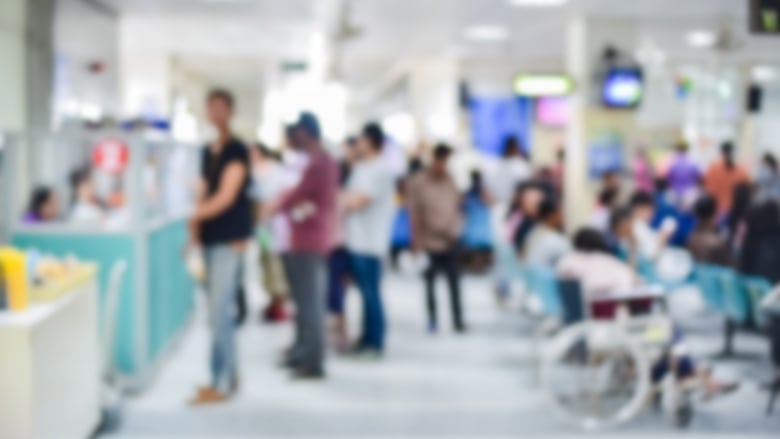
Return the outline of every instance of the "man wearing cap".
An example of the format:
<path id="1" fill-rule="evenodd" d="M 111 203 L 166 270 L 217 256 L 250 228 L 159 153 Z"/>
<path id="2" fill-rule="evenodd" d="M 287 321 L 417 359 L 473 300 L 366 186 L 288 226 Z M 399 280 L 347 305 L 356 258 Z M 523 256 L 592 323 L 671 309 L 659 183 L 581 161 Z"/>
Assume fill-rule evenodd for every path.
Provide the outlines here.
<path id="1" fill-rule="evenodd" d="M 296 309 L 295 318 L 295 340 L 283 363 L 291 369 L 295 379 L 316 379 L 324 377 L 325 335 L 324 319 L 327 282 L 326 275 L 327 256 L 333 247 L 332 238 L 335 229 L 339 172 L 337 163 L 328 155 L 322 144 L 319 122 L 314 114 L 302 113 L 294 129 L 294 146 L 308 155 L 308 162 L 299 183 L 275 203 L 264 209 L 264 216 L 268 217 L 276 212 L 285 212 L 290 222 L 291 239 L 288 253 L 284 255 L 285 268 Z"/>
<path id="2" fill-rule="evenodd" d="M 446 277 L 449 288 L 453 324 L 456 332 L 464 332 L 466 328 L 464 322 L 461 301 L 460 275 L 457 248 L 463 225 L 461 207 L 461 194 L 447 168 L 452 149 L 443 143 L 434 148 L 433 160 L 429 167 L 415 176 L 410 182 L 409 191 L 409 207 L 412 220 L 412 248 L 415 253 L 422 251 L 426 252 L 429 258 L 428 266 L 424 274 L 429 322 L 429 330 L 434 333 L 437 329 L 437 306 L 435 294 L 435 280 L 438 273 L 442 272 Z"/>

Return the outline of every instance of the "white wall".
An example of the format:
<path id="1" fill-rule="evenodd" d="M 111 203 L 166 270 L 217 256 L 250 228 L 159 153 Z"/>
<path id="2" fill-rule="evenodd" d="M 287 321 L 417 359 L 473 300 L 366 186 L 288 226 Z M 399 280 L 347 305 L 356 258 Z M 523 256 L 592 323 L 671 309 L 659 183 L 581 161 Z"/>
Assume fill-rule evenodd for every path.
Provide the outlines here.
<path id="1" fill-rule="evenodd" d="M 68 113 L 79 112 L 86 107 L 98 108 L 104 115 L 117 117 L 119 112 L 119 20 L 108 11 L 100 10 L 81 0 L 58 0 L 54 29 L 55 59 L 55 81 L 54 100 L 55 118 L 58 122 Z M 102 72 L 91 72 L 88 66 L 92 63 L 99 63 L 104 67 Z"/>

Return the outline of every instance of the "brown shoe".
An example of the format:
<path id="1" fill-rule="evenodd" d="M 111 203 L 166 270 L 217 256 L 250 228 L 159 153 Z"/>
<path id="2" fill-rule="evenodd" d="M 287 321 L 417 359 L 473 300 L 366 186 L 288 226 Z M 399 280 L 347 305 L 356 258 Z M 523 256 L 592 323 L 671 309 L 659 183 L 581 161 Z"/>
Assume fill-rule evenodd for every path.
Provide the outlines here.
<path id="1" fill-rule="evenodd" d="M 189 401 L 189 406 L 201 406 L 221 403 L 227 401 L 230 397 L 212 388 L 203 388 L 199 389 L 195 397 Z"/>

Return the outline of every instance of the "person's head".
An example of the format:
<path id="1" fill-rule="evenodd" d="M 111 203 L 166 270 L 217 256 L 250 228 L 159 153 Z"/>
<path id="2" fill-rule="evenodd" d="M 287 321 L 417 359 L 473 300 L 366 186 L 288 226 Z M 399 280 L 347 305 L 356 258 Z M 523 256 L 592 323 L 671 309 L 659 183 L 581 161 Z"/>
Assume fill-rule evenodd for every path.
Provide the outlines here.
<path id="1" fill-rule="evenodd" d="M 481 190 L 483 186 L 483 180 L 482 173 L 477 169 L 473 169 L 470 174 L 470 186 L 471 190 Z"/>
<path id="2" fill-rule="evenodd" d="M 734 160 L 734 144 L 730 141 L 724 141 L 721 146 L 721 155 L 725 164 L 729 168 L 733 168 L 735 163 Z"/>
<path id="3" fill-rule="evenodd" d="M 87 168 L 81 168 L 83 169 L 78 169 L 72 172 L 70 178 L 71 189 L 73 196 L 73 202 L 79 202 L 93 203 L 96 201 L 94 187 L 90 170 Z"/>
<path id="4" fill-rule="evenodd" d="M 620 185 L 620 175 L 618 171 L 614 170 L 607 170 L 602 175 L 602 188 L 612 188 L 619 189 Z"/>
<path id="5" fill-rule="evenodd" d="M 687 143 L 685 142 L 679 142 L 675 147 L 676 152 L 680 155 L 685 155 L 689 152 L 689 147 Z"/>
<path id="6" fill-rule="evenodd" d="M 598 197 L 598 201 L 599 205 L 606 208 L 610 208 L 614 207 L 618 197 L 618 190 L 613 187 L 606 187 L 601 190 Z"/>
<path id="7" fill-rule="evenodd" d="M 422 160 L 418 157 L 414 157 L 409 160 L 407 174 L 410 175 L 416 174 L 416 173 L 424 168 L 424 165 Z"/>
<path id="8" fill-rule="evenodd" d="M 630 238 L 632 234 L 632 212 L 630 207 L 622 207 L 613 211 L 610 217 L 609 222 L 610 231 L 612 235 L 621 240 Z"/>
<path id="9" fill-rule="evenodd" d="M 651 221 L 655 213 L 655 203 L 653 197 L 649 194 L 643 191 L 637 191 L 631 198 L 630 205 L 632 213 L 632 217 L 636 220 L 647 222 Z"/>
<path id="10" fill-rule="evenodd" d="M 606 240 L 602 233 L 595 229 L 591 228 L 582 228 L 575 234 L 573 242 L 574 247 L 578 252 L 593 253 L 610 253 L 610 249 Z"/>
<path id="11" fill-rule="evenodd" d="M 321 131 L 319 121 L 315 114 L 308 112 L 301 113 L 297 123 L 295 132 L 296 146 L 307 149 L 319 148 L 321 145 Z"/>
<path id="12" fill-rule="evenodd" d="M 656 193 L 659 194 L 663 194 L 667 192 L 669 187 L 669 184 L 667 179 L 662 177 L 658 177 L 654 179 L 654 188 Z"/>
<path id="13" fill-rule="evenodd" d="M 436 145 L 433 152 L 433 159 L 430 168 L 434 176 L 439 177 L 445 177 L 448 173 L 448 163 L 453 151 L 451 147 L 441 142 L 440 144 Z"/>
<path id="14" fill-rule="evenodd" d="M 253 165 L 260 165 L 270 163 L 277 163 L 281 161 L 280 155 L 276 152 L 272 150 L 263 143 L 258 143 L 252 148 L 250 148 L 250 157 L 252 161 Z"/>
<path id="15" fill-rule="evenodd" d="M 381 154 L 385 140 L 385 135 L 383 129 L 379 124 L 373 122 L 365 125 L 358 140 L 356 147 L 356 153 L 359 158 L 368 158 L 377 156 Z"/>
<path id="16" fill-rule="evenodd" d="M 566 147 L 560 146 L 557 151 L 556 154 L 557 161 L 562 164 L 565 160 L 566 153 L 565 148 Z"/>
<path id="17" fill-rule="evenodd" d="M 701 225 L 710 226 L 716 222 L 717 218 L 717 202 L 715 198 L 709 195 L 706 195 L 699 198 L 695 203 L 693 209 L 695 215 L 698 223 Z"/>
<path id="18" fill-rule="evenodd" d="M 230 121 L 233 115 L 234 107 L 235 103 L 233 95 L 228 91 L 224 89 L 212 89 L 207 96 L 207 114 L 209 122 L 219 131 L 227 131 L 230 125 Z"/>
<path id="19" fill-rule="evenodd" d="M 502 158 L 511 158 L 523 155 L 522 154 L 522 150 L 518 138 L 513 135 L 505 137 L 502 149 Z"/>
<path id="20" fill-rule="evenodd" d="M 60 212 L 58 199 L 54 191 L 50 187 L 42 186 L 35 189 L 32 193 L 28 207 L 28 212 L 40 221 L 53 221 L 58 218 Z"/>
<path id="21" fill-rule="evenodd" d="M 777 160 L 773 154 L 769 153 L 765 153 L 762 157 L 762 165 L 770 174 L 774 175 L 778 173 L 778 164 Z"/>
<path id="22" fill-rule="evenodd" d="M 538 204 L 538 220 L 547 226 L 554 229 L 559 230 L 563 228 L 563 217 L 560 205 L 556 200 L 549 198 L 545 198 Z"/>
<path id="23" fill-rule="evenodd" d="M 520 183 L 516 189 L 513 204 L 513 210 L 517 210 L 526 217 L 531 218 L 537 218 L 538 216 L 540 204 L 545 197 L 545 193 L 538 185 L 531 183 Z"/>
<path id="24" fill-rule="evenodd" d="M 290 124 L 284 127 L 284 133 L 285 147 L 293 150 L 297 150 L 301 148 L 300 143 L 298 137 L 298 128 L 296 124 Z"/>

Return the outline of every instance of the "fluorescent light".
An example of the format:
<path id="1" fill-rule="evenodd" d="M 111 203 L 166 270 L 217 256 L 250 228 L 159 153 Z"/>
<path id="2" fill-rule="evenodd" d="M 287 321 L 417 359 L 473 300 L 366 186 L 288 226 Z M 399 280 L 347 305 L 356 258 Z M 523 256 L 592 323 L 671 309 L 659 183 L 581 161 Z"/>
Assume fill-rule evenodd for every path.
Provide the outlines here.
<path id="1" fill-rule="evenodd" d="M 714 32 L 706 30 L 698 30 L 690 32 L 686 36 L 686 40 L 689 45 L 693 47 L 702 48 L 706 48 L 714 46 L 717 40 L 717 36 Z"/>
<path id="2" fill-rule="evenodd" d="M 517 7 L 553 7 L 565 5 L 569 0 L 509 0 L 510 4 Z"/>
<path id="3" fill-rule="evenodd" d="M 573 89 L 573 84 L 572 79 L 564 75 L 545 75 L 521 74 L 516 77 L 514 81 L 514 89 L 515 93 L 521 96 L 537 97 L 546 96 L 560 96 L 569 94 Z"/>
<path id="4" fill-rule="evenodd" d="M 475 41 L 501 41 L 506 40 L 509 36 L 509 31 L 504 27 L 492 25 L 476 25 L 465 30 L 464 35 L 467 39 Z"/>
<path id="5" fill-rule="evenodd" d="M 763 82 L 769 82 L 774 80 L 778 77 L 778 73 L 776 69 L 770 66 L 759 65 L 752 68 L 752 76 L 754 81 L 762 83 Z"/>

